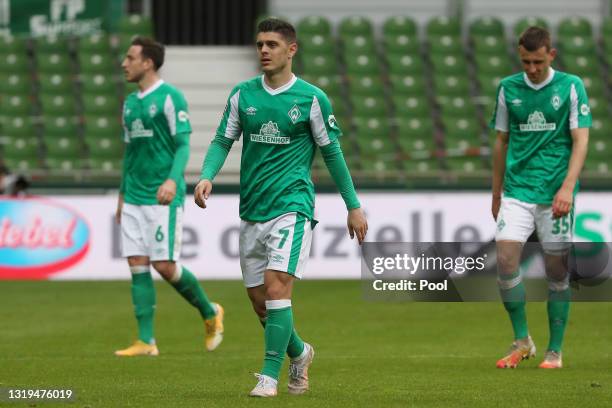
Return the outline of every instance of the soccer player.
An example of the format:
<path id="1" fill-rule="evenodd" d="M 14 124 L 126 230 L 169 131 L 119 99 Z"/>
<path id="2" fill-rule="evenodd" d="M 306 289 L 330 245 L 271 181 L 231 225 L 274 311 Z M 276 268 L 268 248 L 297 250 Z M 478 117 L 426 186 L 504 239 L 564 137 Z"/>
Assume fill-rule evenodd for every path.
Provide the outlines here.
<path id="1" fill-rule="evenodd" d="M 496 235 L 500 294 L 511 321 L 515 339 L 508 354 L 497 362 L 498 368 L 515 368 L 522 360 L 535 356 L 536 349 L 528 330 L 525 308 L 525 290 L 519 270 L 520 258 L 523 244 L 535 229 L 544 251 L 547 278 L 549 283 L 548 313 L 550 338 L 541 368 L 562 368 L 562 344 L 568 317 L 571 294 L 567 269 L 567 255 L 573 237 L 574 199 L 578 189 L 578 179 L 586 156 L 591 116 L 588 99 L 582 80 L 577 76 L 554 70 L 551 66 L 557 52 L 551 45 L 550 35 L 544 28 L 530 27 L 519 37 L 518 51 L 524 72 L 504 78 L 498 88 L 496 109 L 491 124 L 497 132 L 493 156 L 492 212 L 497 224 Z"/>
<path id="2" fill-rule="evenodd" d="M 314 224 L 314 189 L 310 174 L 314 153 L 318 147 L 348 209 L 347 225 L 351 239 L 356 235 L 360 245 L 367 233 L 367 222 L 359 202 L 338 141 L 341 131 L 332 113 L 331 104 L 323 91 L 292 74 L 292 60 L 297 50 L 296 33 L 292 24 L 270 17 L 262 21 L 257 28 L 256 44 L 262 75 L 238 84 L 231 92 L 216 135 L 204 160 L 201 178 L 195 189 L 195 202 L 204 209 L 212 189 L 212 181 L 222 166 L 233 143 L 243 133 L 240 185 L 240 213 L 241 223 L 239 243 L 242 274 L 249 298 L 265 329 L 265 352 L 263 368 L 250 395 L 258 397 L 277 396 L 277 383 L 285 352 L 290 358 L 288 390 L 293 394 L 301 394 L 309 389 L 308 369 L 313 359 L 315 349 L 299 337 L 293 322 L 291 297 L 294 280 L 302 276 L 309 253 Z"/>
<path id="3" fill-rule="evenodd" d="M 223 336 L 223 308 L 215 303 L 211 303 L 196 278 L 188 269 L 177 262 L 181 247 L 182 219 L 185 190 L 184 171 L 189 157 L 189 138 L 191 132 L 187 104 L 181 92 L 161 79 L 157 72 L 164 62 L 164 46 L 151 39 L 137 36 L 132 42 L 123 61 L 122 66 L 127 81 L 137 83 L 140 90 L 127 96 L 123 109 L 124 138 L 126 145 L 123 167 L 123 173 L 116 215 L 117 222 L 121 224 L 121 244 L 123 256 L 127 257 L 132 277 L 132 297 L 138 328 L 138 339 L 132 346 L 114 353 L 119 356 L 154 355 L 159 353 L 154 338 L 153 327 L 156 296 L 150 269 L 150 265 L 168 281 L 182 297 L 199 311 L 205 323 L 205 346 L 210 352 L 219 346 Z"/>

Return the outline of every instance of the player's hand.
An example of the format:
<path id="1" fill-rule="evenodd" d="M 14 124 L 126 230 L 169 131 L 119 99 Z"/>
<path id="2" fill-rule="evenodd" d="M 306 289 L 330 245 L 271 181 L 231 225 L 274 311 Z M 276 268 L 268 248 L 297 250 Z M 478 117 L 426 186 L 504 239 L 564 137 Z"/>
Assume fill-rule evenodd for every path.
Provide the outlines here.
<path id="1" fill-rule="evenodd" d="M 491 209 L 494 220 L 497 221 L 497 219 L 499 212 L 501 204 L 501 195 L 493 195 L 492 200 L 492 204 Z"/>
<path id="2" fill-rule="evenodd" d="M 176 190 L 177 186 L 175 181 L 171 179 L 167 179 L 159 188 L 157 192 L 157 201 L 162 205 L 167 205 L 171 203 L 176 195 Z"/>
<path id="3" fill-rule="evenodd" d="M 555 196 L 553 200 L 552 206 L 553 218 L 560 218 L 566 216 L 570 211 L 572 207 L 573 201 L 573 188 L 567 188 L 562 186 L 558 191 Z"/>
<path id="4" fill-rule="evenodd" d="M 361 208 L 357 208 L 349 210 L 347 218 L 347 225 L 350 236 L 352 240 L 356 235 L 360 245 L 364 240 L 367 233 L 368 227 L 367 221 L 364 213 Z"/>
<path id="5" fill-rule="evenodd" d="M 212 190 L 212 183 L 209 179 L 204 179 L 199 181 L 195 188 L 194 195 L 195 202 L 198 206 L 202 208 L 206 208 L 206 204 L 205 202 L 209 197 Z"/>
<path id="6" fill-rule="evenodd" d="M 119 194 L 117 207 L 115 217 L 116 223 L 120 225 L 121 223 L 121 216 L 124 199 L 123 194 Z"/>

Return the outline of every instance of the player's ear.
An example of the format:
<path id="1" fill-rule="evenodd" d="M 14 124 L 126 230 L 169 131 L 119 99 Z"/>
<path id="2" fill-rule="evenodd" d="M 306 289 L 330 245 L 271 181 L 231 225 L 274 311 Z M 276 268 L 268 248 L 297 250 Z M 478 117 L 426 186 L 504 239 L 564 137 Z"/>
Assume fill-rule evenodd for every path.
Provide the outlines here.
<path id="1" fill-rule="evenodd" d="M 553 48 L 551 48 L 548 53 L 551 59 L 551 61 L 554 60 L 557 54 L 557 49 Z"/>
<path id="2" fill-rule="evenodd" d="M 289 56 L 292 57 L 296 54 L 298 47 L 297 41 L 296 43 L 295 41 L 289 44 Z"/>

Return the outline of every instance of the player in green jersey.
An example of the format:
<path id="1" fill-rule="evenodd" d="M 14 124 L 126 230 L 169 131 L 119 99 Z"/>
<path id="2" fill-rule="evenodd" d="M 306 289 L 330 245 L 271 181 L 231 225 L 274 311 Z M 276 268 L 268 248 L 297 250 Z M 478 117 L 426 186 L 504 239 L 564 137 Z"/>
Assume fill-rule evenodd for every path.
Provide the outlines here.
<path id="1" fill-rule="evenodd" d="M 292 74 L 292 59 L 297 50 L 295 29 L 287 22 L 272 18 L 262 21 L 258 26 L 256 44 L 263 75 L 238 84 L 231 92 L 220 124 L 203 164 L 201 179 L 195 190 L 195 202 L 204 209 L 212 189 L 212 181 L 222 166 L 234 141 L 243 135 L 243 143 L 240 176 L 240 260 L 243 278 L 251 302 L 265 329 L 265 352 L 263 369 L 250 396 L 267 397 L 276 395 L 279 373 L 286 352 L 290 359 L 288 388 L 291 394 L 300 394 L 308 390 L 308 370 L 314 355 L 313 347 L 301 339 L 294 327 L 291 303 L 292 286 L 295 278 L 301 278 L 309 253 L 314 223 L 314 188 L 310 174 L 315 150 L 318 146 L 348 210 L 347 226 L 352 239 L 356 234 L 359 244 L 364 240 L 367 230 L 367 222 L 361 208 L 338 141 L 341 131 L 333 115 L 330 102 L 323 91 Z"/>
<path id="2" fill-rule="evenodd" d="M 523 244 L 535 229 L 542 244 L 549 287 L 548 309 L 550 338 L 541 368 L 562 368 L 561 348 L 568 317 L 571 294 L 567 266 L 567 256 L 573 235 L 574 197 L 578 190 L 578 179 L 586 156 L 591 116 L 585 89 L 580 77 L 555 70 L 550 66 L 556 55 L 556 50 L 552 48 L 549 33 L 540 27 L 530 27 L 520 36 L 518 50 L 524 72 L 503 78 L 498 89 L 496 110 L 490 125 L 498 132 L 493 154 L 492 213 L 497 223 L 496 235 L 500 292 L 513 327 L 515 339 L 508 354 L 497 362 L 498 368 L 514 368 L 524 359 L 535 356 L 535 346 L 528 331 L 525 309 L 525 290 L 519 270 L 520 258 Z"/>
<path id="3" fill-rule="evenodd" d="M 123 167 L 123 174 L 116 216 L 121 226 L 121 244 L 123 256 L 127 257 L 132 277 L 132 298 L 138 326 L 138 339 L 132 346 L 114 353 L 119 356 L 154 355 L 159 354 L 153 335 L 153 326 L 156 296 L 150 269 L 150 265 L 190 303 L 199 311 L 205 323 L 205 346 L 211 352 L 222 342 L 223 330 L 223 310 L 221 306 L 210 301 L 194 275 L 186 268 L 177 262 L 180 252 L 182 228 L 182 218 L 185 190 L 184 171 L 189 157 L 189 140 L 191 129 L 186 101 L 179 90 L 163 81 L 157 73 L 164 61 L 164 46 L 148 38 L 134 38 L 122 64 L 127 82 L 136 82 L 140 90 L 127 96 L 123 110 L 124 139 L 126 144 Z"/>

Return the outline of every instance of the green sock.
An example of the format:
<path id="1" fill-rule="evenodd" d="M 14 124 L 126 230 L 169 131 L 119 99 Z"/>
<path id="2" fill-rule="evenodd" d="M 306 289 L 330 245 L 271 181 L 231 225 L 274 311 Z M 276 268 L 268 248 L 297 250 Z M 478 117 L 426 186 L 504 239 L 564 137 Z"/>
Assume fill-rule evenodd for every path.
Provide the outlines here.
<path id="1" fill-rule="evenodd" d="M 216 310 L 213 304 L 209 300 L 204 290 L 196 278 L 188 269 L 177 264 L 177 268 L 181 268 L 181 274 L 179 280 L 176 282 L 171 282 L 173 286 L 179 293 L 184 298 L 199 311 L 204 319 L 210 319 L 216 315 Z"/>
<path id="2" fill-rule="evenodd" d="M 266 301 L 267 315 L 267 319 L 265 329 L 265 354 L 263 367 L 261 374 L 271 377 L 278 380 L 285 353 L 287 349 L 293 328 L 293 322 L 291 302 L 288 298 L 284 300 L 278 300 Z"/>
<path id="3" fill-rule="evenodd" d="M 561 352 L 565 329 L 566 327 L 569 313 L 571 294 L 571 288 L 567 288 L 562 291 L 555 291 L 549 290 L 549 299 L 547 305 L 548 316 L 549 322 L 550 338 L 548 346 L 548 350 L 559 352 Z"/>
<path id="4" fill-rule="evenodd" d="M 504 276 L 500 278 L 500 292 L 504 306 L 509 315 L 514 333 L 515 340 L 528 337 L 528 330 L 525 307 L 526 301 L 526 294 L 525 287 L 520 277 L 520 272 L 518 271 L 509 276 Z"/>
<path id="5" fill-rule="evenodd" d="M 154 341 L 153 333 L 154 315 L 156 300 L 156 295 L 153 280 L 148 266 L 137 266 L 130 268 L 132 273 L 132 282 L 131 289 L 135 315 L 137 320 L 138 326 L 139 340 L 151 345 Z"/>
<path id="6" fill-rule="evenodd" d="M 294 326 L 289 340 L 287 351 L 287 355 L 293 359 L 301 356 L 304 350 L 304 343 L 296 331 Z M 260 319 L 260 323 L 265 330 L 266 324 L 266 319 Z"/>

